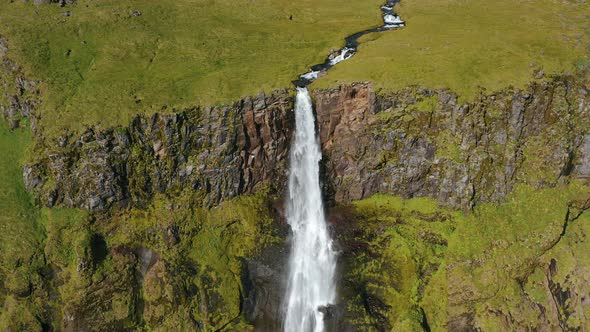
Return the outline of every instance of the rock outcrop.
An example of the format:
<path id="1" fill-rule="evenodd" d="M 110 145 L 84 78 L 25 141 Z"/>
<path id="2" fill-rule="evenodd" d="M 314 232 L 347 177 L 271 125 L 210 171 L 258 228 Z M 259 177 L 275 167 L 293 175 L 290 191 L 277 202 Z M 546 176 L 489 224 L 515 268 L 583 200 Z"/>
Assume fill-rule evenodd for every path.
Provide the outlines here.
<path id="1" fill-rule="evenodd" d="M 31 128 L 35 128 L 32 116 L 33 111 L 39 102 L 38 97 L 39 91 L 37 82 L 25 79 L 18 65 L 6 56 L 8 49 L 8 41 L 2 36 L 0 36 L 0 87 L 4 93 L 0 98 L 0 110 L 3 118 L 7 123 L 11 129 L 18 128 L 24 119 L 31 119 Z"/>
<path id="2" fill-rule="evenodd" d="M 212 205 L 241 194 L 252 193 L 263 186 L 282 189 L 282 183 L 272 181 L 284 177 L 293 120 L 291 99 L 286 91 L 282 90 L 268 96 L 261 95 L 239 101 L 230 106 L 197 108 L 169 114 L 156 114 L 148 118 L 137 116 L 128 127 L 100 131 L 90 128 L 80 135 L 65 134 L 54 141 L 42 141 L 37 147 L 40 157 L 24 168 L 24 176 L 27 187 L 35 193 L 42 204 L 50 207 L 59 204 L 71 207 L 80 207 L 93 211 L 100 211 L 115 206 L 146 206 L 155 192 L 173 194 L 186 187 L 203 193 L 203 205 Z"/>
<path id="3" fill-rule="evenodd" d="M 421 196 L 434 198 L 444 205 L 469 209 L 479 202 L 500 202 L 517 183 L 526 183 L 541 187 L 568 181 L 569 176 L 584 178 L 590 176 L 589 160 L 590 156 L 590 94 L 587 80 L 568 76 L 534 83 L 524 91 L 509 89 L 493 95 L 481 95 L 474 103 L 460 103 L 455 95 L 443 90 L 438 91 L 410 88 L 390 94 L 382 94 L 373 90 L 370 84 L 356 84 L 323 91 L 315 91 L 316 108 L 324 156 L 326 196 L 342 202 L 369 197 L 376 193 L 389 193 L 408 198 Z"/>

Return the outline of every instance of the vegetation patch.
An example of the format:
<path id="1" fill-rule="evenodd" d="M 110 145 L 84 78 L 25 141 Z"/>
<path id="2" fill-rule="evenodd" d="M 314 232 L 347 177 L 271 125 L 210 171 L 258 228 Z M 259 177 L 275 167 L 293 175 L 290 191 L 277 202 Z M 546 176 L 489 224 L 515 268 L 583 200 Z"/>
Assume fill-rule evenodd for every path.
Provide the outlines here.
<path id="1" fill-rule="evenodd" d="M 511 330 L 522 328 L 576 329 L 588 323 L 588 317 L 583 298 L 588 291 L 587 276 L 589 265 L 585 256 L 577 254 L 590 249 L 590 242 L 586 238 L 590 223 L 590 217 L 584 211 L 590 207 L 590 188 L 583 183 L 576 182 L 542 190 L 520 184 L 504 203 L 478 205 L 473 212 L 467 214 L 437 207 L 435 202 L 424 198 L 405 200 L 390 196 L 378 195 L 352 204 L 351 218 L 359 229 L 342 238 L 346 247 L 356 249 L 344 261 L 350 268 L 344 282 L 358 289 L 348 300 L 349 320 L 364 329 L 397 330 L 452 330 L 462 328 L 488 330 L 500 329 Z"/>
<path id="2" fill-rule="evenodd" d="M 38 273 L 43 264 L 42 244 L 45 238 L 44 229 L 40 224 L 38 210 L 34 207 L 33 200 L 27 192 L 22 181 L 22 164 L 24 156 L 31 145 L 30 134 L 25 130 L 16 130 L 11 132 L 4 121 L 0 121 L 0 181 L 0 329 L 4 330 L 12 325 L 16 330 L 33 330 L 42 328 L 36 317 L 41 314 L 43 302 L 33 300 L 32 294 L 38 294 L 41 279 Z"/>

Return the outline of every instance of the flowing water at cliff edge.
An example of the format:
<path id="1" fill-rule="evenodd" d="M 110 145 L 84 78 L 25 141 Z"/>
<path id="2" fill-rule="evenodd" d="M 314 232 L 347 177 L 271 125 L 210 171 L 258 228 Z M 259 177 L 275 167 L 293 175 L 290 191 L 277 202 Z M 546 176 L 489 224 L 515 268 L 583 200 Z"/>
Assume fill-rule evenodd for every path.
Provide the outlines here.
<path id="1" fill-rule="evenodd" d="M 295 107 L 296 130 L 290 153 L 290 167 L 287 204 L 287 220 L 293 231 L 291 256 L 289 262 L 289 273 L 285 303 L 284 330 L 288 332 L 305 332 L 309 331 L 320 332 L 324 330 L 324 311 L 336 301 L 336 288 L 334 277 L 337 259 L 330 236 L 325 218 L 319 179 L 319 163 L 322 157 L 320 145 L 315 130 L 315 122 L 312 101 L 306 86 L 333 66 L 353 56 L 358 45 L 358 38 L 369 33 L 383 31 L 403 26 L 405 25 L 393 11 L 393 7 L 397 0 L 388 0 L 387 4 L 381 7 L 384 25 L 358 32 L 346 38 L 346 46 L 328 57 L 324 63 L 313 66 L 309 72 L 302 75 L 294 83 L 297 87 Z"/>

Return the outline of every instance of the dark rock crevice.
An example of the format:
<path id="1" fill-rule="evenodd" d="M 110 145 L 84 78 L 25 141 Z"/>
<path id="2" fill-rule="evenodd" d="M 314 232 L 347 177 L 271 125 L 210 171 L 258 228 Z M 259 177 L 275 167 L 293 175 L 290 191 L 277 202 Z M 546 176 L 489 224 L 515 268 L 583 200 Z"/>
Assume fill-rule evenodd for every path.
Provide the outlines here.
<path id="1" fill-rule="evenodd" d="M 569 204 L 566 210 L 565 216 L 562 224 L 560 232 L 556 238 L 547 246 L 539 256 L 541 256 L 552 249 L 557 245 L 558 245 L 565 235 L 567 231 L 568 225 L 574 222 L 586 211 L 590 208 L 590 198 L 589 198 L 582 202 L 573 202 Z"/>
<path id="2" fill-rule="evenodd" d="M 422 316 L 421 327 L 423 328 L 424 332 L 430 332 L 431 330 L 426 313 L 423 308 L 420 308 L 420 311 Z"/>

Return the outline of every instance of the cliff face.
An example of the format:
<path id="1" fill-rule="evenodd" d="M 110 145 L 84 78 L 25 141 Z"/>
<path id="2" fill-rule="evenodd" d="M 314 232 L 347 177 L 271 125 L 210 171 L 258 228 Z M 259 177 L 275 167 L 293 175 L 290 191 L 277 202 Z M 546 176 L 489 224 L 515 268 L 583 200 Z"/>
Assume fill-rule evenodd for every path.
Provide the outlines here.
<path id="1" fill-rule="evenodd" d="M 365 198 L 377 193 L 388 193 L 407 197 L 431 197 L 448 206 L 469 209 L 478 202 L 501 202 L 517 183 L 527 183 L 538 187 L 551 186 L 568 181 L 568 177 L 585 178 L 590 175 L 590 136 L 588 125 L 590 117 L 590 97 L 587 82 L 571 77 L 562 77 L 545 82 L 535 83 L 526 91 L 507 90 L 497 94 L 481 97 L 475 103 L 460 104 L 455 96 L 445 91 L 407 89 L 391 94 L 376 94 L 369 84 L 358 84 L 325 91 L 316 91 L 316 105 L 325 165 L 328 196 L 339 202 Z"/>
<path id="2" fill-rule="evenodd" d="M 24 169 L 25 184 L 35 193 L 42 204 L 51 207 L 57 204 L 73 207 L 79 207 L 94 211 L 101 211 L 114 206 L 147 206 L 155 193 L 167 193 L 173 195 L 185 188 L 190 188 L 202 194 L 202 202 L 206 205 L 213 205 L 241 194 L 251 193 L 265 186 L 281 188 L 281 184 L 270 181 L 284 176 L 293 122 L 291 100 L 286 91 L 278 91 L 274 94 L 244 99 L 230 106 L 192 109 L 172 114 L 156 114 L 148 118 L 138 117 L 127 127 L 101 131 L 90 129 L 78 136 L 65 134 L 54 141 L 43 141 L 36 147 L 40 157 Z"/>
<path id="3" fill-rule="evenodd" d="M 338 203 L 365 198 L 377 193 L 388 193 L 407 197 L 431 197 L 448 206 L 469 209 L 479 202 L 500 202 L 518 182 L 540 187 L 569 181 L 569 177 L 584 178 L 590 176 L 590 137 L 587 126 L 590 115 L 590 96 L 585 80 L 573 77 L 560 77 L 531 85 L 527 91 L 506 90 L 494 95 L 483 95 L 474 103 L 459 103 L 456 96 L 448 92 L 410 88 L 391 94 L 377 94 L 369 84 L 356 84 L 329 90 L 314 91 L 319 130 L 323 151 L 324 187 L 327 200 Z M 79 136 L 64 135 L 55 142 L 43 141 L 37 148 L 39 157 L 24 170 L 25 182 L 43 204 L 49 206 L 60 204 L 92 210 L 103 210 L 114 205 L 145 205 L 155 192 L 173 193 L 181 188 L 190 187 L 202 193 L 204 204 L 209 205 L 268 186 L 276 193 L 281 193 L 284 187 L 289 144 L 294 125 L 291 96 L 285 91 L 278 91 L 271 95 L 245 99 L 230 106 L 196 109 L 144 118 L 138 117 L 128 127 L 102 131 L 88 130 Z"/>

